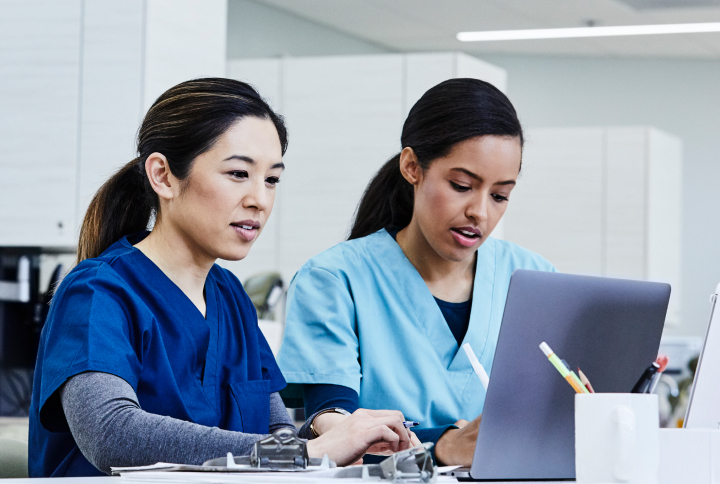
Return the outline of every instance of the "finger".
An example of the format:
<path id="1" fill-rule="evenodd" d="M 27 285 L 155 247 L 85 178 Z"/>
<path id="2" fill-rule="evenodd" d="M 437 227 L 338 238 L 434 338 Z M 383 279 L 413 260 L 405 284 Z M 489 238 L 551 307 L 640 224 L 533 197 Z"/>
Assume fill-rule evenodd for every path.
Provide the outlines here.
<path id="1" fill-rule="evenodd" d="M 396 433 L 399 439 L 398 445 L 401 449 L 410 448 L 410 433 L 409 429 L 405 428 L 402 421 L 398 420 L 396 416 L 389 416 L 391 417 L 375 418 L 372 423 L 389 427 L 392 431 Z"/>
<path id="2" fill-rule="evenodd" d="M 357 461 L 350 465 L 362 465 L 363 463 L 363 459 L 361 456 Z"/>
<path id="3" fill-rule="evenodd" d="M 387 445 L 387 449 L 396 452 L 398 447 L 399 437 L 392 429 L 384 425 L 381 425 L 370 428 L 365 435 L 366 441 L 369 447 L 375 444 L 385 443 Z"/>
<path id="4" fill-rule="evenodd" d="M 411 432 L 411 442 L 413 447 L 416 447 L 422 445 L 418 438 L 414 432 Z"/>
<path id="5" fill-rule="evenodd" d="M 388 451 L 388 447 L 386 443 L 378 443 L 380 444 L 375 444 L 369 447 L 366 452 L 367 454 L 382 455 L 386 455 L 391 452 Z"/>

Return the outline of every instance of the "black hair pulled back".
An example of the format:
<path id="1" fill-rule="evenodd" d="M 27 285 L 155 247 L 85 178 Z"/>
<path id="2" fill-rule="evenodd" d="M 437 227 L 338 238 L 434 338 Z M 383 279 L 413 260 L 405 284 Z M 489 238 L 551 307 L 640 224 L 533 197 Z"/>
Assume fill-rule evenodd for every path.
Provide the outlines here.
<path id="1" fill-rule="evenodd" d="M 211 149 L 219 137 L 240 119 L 251 116 L 272 121 L 278 133 L 283 155 L 287 148 L 287 132 L 282 117 L 276 114 L 255 90 L 248 84 L 235 80 L 223 78 L 205 78 L 187 81 L 170 88 L 157 99 L 147 112 L 138 133 L 137 148 L 138 157 L 126 164 L 106 182 L 95 195 L 87 211 L 81 227 L 78 249 L 78 262 L 98 256 L 121 237 L 146 229 L 152 214 L 159 211 L 158 197 L 151 187 L 145 171 L 145 161 L 152 153 L 159 152 L 167 158 L 170 171 L 177 179 L 184 180 L 188 177 L 195 158 Z"/>
<path id="2" fill-rule="evenodd" d="M 524 141 L 522 128 L 515 110 L 508 98 L 494 86 L 478 79 L 459 78 L 444 81 L 428 90 L 412 107 L 404 124 L 401 137 L 401 148 L 409 147 L 413 149 L 421 169 L 426 170 L 434 160 L 447 155 L 457 143 L 476 137 L 491 135 L 518 138 L 522 146 Z M 368 185 L 357 208 L 355 218 L 348 240 L 363 237 L 389 226 L 403 228 L 410 223 L 413 213 L 414 194 L 413 187 L 402 175 L 399 168 L 400 154 L 397 154 L 382 166 Z"/>

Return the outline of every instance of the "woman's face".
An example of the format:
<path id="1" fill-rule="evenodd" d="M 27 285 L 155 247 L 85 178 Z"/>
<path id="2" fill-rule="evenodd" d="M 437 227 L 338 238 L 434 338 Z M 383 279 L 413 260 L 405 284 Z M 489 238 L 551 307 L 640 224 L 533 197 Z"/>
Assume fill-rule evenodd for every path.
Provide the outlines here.
<path id="1" fill-rule="evenodd" d="M 174 225 L 185 234 L 183 238 L 190 242 L 194 253 L 214 259 L 239 260 L 245 257 L 263 229 L 273 208 L 277 186 L 283 169 L 281 144 L 275 127 L 272 121 L 255 117 L 246 117 L 235 123 L 220 137 L 212 148 L 195 159 L 189 175 L 184 181 L 179 194 L 166 207 Z"/>
<path id="2" fill-rule="evenodd" d="M 413 218 L 430 246 L 444 259 L 452 261 L 463 261 L 471 257 L 492 232 L 505 212 L 511 191 L 515 186 L 521 163 L 522 149 L 518 138 L 495 136 L 488 135 L 467 140 L 456 144 L 447 156 L 434 160 L 426 171 L 418 170 L 418 179 L 415 185 L 415 196 Z"/>

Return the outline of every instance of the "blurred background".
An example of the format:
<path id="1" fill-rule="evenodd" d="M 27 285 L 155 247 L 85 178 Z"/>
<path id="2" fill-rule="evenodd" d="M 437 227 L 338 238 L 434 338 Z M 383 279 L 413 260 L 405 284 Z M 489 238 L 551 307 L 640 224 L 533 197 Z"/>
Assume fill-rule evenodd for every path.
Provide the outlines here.
<path id="1" fill-rule="evenodd" d="M 672 294 L 662 349 L 671 359 L 668 382 L 660 389 L 670 396 L 665 407 L 666 425 L 673 425 L 682 413 L 681 391 L 693 374 L 687 365 L 700 350 L 710 311 L 708 297 L 720 280 L 720 33 L 483 42 L 459 42 L 455 35 L 463 31 L 714 22 L 720 22 L 720 0 L 207 0 L 0 0 L 0 418 L 26 416 L 37 344 L 53 286 L 73 266 L 79 225 L 92 195 L 112 173 L 135 156 L 135 135 L 146 110 L 161 92 L 181 81 L 201 76 L 225 76 L 249 82 L 286 118 L 290 136 L 284 174 L 272 218 L 245 261 L 220 263 L 234 272 L 245 284 L 262 318 L 261 327 L 275 350 L 282 336 L 284 292 L 294 273 L 307 259 L 345 239 L 361 192 L 375 171 L 400 149 L 399 135 L 408 110 L 427 88 L 451 77 L 475 77 L 493 83 L 511 98 L 527 131 L 523 170 L 505 218 L 494 234 L 536 251 L 567 272 L 671 282 Z M 11 431 L 17 420 L 6 420 L 6 433 Z"/>

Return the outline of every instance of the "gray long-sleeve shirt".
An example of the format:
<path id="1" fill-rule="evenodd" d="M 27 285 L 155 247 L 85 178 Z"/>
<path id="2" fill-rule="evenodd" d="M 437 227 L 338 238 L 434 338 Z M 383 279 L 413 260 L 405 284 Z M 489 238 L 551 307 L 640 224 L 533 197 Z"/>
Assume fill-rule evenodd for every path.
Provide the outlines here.
<path id="1" fill-rule="evenodd" d="M 71 432 L 80 450 L 90 463 L 103 472 L 110 474 L 110 467 L 149 465 L 159 462 L 201 464 L 207 460 L 223 456 L 230 452 L 237 456 L 249 454 L 255 442 L 267 435 L 235 432 L 201 425 L 169 417 L 149 413 L 142 410 L 132 387 L 122 378 L 107 373 L 87 372 L 72 376 L 61 389 L 61 403 Z M 282 427 L 295 428 L 278 393 L 272 393 L 269 398 L 270 416 L 270 433 Z"/>

